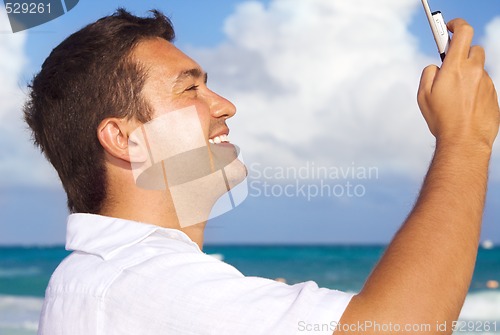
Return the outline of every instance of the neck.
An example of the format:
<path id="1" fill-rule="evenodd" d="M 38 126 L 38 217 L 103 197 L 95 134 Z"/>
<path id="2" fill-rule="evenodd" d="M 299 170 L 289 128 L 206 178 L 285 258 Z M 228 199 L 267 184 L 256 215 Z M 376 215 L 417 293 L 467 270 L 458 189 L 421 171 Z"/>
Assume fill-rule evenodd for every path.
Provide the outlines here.
<path id="1" fill-rule="evenodd" d="M 201 251 L 202 249 L 203 251 L 204 233 L 206 225 L 206 221 L 201 223 L 180 229 L 182 231 L 194 242 L 197 244 Z"/>
<path id="2" fill-rule="evenodd" d="M 167 191 L 158 191 L 146 190 L 138 188 L 134 185 L 125 185 L 126 183 L 119 183 L 120 187 L 112 187 L 117 184 L 110 181 L 108 189 L 107 197 L 102 209 L 99 213 L 101 215 L 129 220 L 151 224 L 166 228 L 176 229 L 182 231 L 194 242 L 199 246 L 200 250 L 202 250 L 204 238 L 204 232 L 206 224 L 206 220 L 200 223 L 184 227 L 180 224 L 169 192 Z"/>
<path id="3" fill-rule="evenodd" d="M 204 238 L 205 226 L 213 206 L 223 192 L 217 188 L 213 188 L 212 192 L 204 190 L 200 192 L 198 188 L 188 187 L 180 192 L 177 187 L 176 201 L 174 202 L 170 189 L 154 190 L 138 187 L 130 170 L 130 165 L 124 161 L 108 157 L 107 172 L 107 192 L 104 204 L 99 214 L 107 216 L 147 223 L 167 228 L 176 229 L 182 231 L 202 249 Z"/>

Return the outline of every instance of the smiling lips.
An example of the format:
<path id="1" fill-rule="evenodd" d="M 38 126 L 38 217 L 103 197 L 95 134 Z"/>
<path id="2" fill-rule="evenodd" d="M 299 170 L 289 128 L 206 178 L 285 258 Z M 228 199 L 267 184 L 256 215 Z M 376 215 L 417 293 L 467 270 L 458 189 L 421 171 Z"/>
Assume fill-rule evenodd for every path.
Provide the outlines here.
<path id="1" fill-rule="evenodd" d="M 230 142 L 227 134 L 223 134 L 223 135 L 216 136 L 208 140 L 210 144 L 228 143 Z"/>

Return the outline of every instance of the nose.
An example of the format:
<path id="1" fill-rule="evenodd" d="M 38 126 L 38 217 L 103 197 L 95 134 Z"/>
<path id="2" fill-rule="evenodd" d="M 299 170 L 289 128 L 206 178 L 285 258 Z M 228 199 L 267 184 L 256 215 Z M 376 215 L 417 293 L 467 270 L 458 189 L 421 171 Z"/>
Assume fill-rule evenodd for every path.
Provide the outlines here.
<path id="1" fill-rule="evenodd" d="M 217 118 L 222 118 L 226 119 L 230 118 L 235 115 L 236 111 L 235 105 L 228 100 L 221 96 L 213 92 L 212 93 L 213 95 L 212 100 L 210 105 L 210 109 L 212 117 Z"/>

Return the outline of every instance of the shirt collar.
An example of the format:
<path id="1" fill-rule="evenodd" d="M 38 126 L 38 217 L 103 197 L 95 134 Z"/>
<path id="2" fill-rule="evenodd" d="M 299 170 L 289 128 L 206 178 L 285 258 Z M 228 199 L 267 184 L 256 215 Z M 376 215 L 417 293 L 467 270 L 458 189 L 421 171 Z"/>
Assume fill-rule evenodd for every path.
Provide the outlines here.
<path id="1" fill-rule="evenodd" d="M 88 253 L 98 255 L 104 259 L 108 259 L 112 257 L 121 250 L 138 243 L 155 232 L 160 232 L 162 237 L 178 240 L 193 245 L 198 249 L 198 245 L 191 240 L 184 232 L 176 229 L 165 228 L 154 225 L 111 217 L 92 214 L 77 213 L 69 215 L 67 222 L 66 245 L 66 250 L 82 251 Z"/>

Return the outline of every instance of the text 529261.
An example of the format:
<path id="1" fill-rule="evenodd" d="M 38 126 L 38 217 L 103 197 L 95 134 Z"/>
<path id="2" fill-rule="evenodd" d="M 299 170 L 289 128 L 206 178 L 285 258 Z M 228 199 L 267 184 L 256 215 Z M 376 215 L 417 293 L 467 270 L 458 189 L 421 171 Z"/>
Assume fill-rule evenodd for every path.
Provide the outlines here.
<path id="1" fill-rule="evenodd" d="M 16 3 L 6 2 L 5 6 L 7 14 L 41 14 L 46 13 L 51 14 L 51 3 L 44 4 L 46 3 L 28 2 L 19 3 L 15 2 Z"/>

